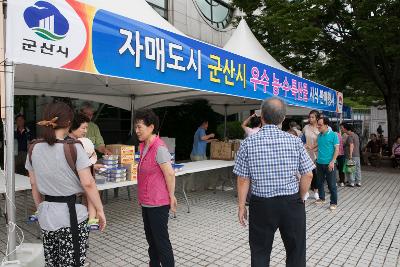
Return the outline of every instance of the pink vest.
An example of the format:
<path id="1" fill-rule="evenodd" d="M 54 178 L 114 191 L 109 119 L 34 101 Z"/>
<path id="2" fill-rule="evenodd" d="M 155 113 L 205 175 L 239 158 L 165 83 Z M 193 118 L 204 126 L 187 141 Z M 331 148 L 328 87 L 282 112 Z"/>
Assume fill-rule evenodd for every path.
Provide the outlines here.
<path id="1" fill-rule="evenodd" d="M 138 168 L 138 199 L 140 204 L 152 206 L 162 206 L 170 204 L 169 194 L 166 183 L 165 178 L 161 169 L 159 165 L 156 160 L 157 151 L 160 146 L 166 146 L 164 142 L 157 136 L 154 141 L 149 145 L 149 148 L 145 156 L 143 158 L 144 143 L 140 143 L 140 162 Z"/>

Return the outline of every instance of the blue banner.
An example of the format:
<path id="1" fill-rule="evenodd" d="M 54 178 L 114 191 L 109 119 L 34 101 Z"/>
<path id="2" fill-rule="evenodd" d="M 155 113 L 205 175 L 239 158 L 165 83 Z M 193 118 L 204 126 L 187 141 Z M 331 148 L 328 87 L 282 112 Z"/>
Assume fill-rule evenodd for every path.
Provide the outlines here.
<path id="1" fill-rule="evenodd" d="M 341 93 L 311 81 L 269 66 L 229 52 L 215 46 L 136 21 L 104 10 L 100 10 L 95 13 L 92 31 L 92 53 L 97 71 L 101 74 L 165 84 L 216 93 L 261 100 L 275 95 L 285 100 L 288 104 L 333 112 L 340 112 L 343 98 Z"/>

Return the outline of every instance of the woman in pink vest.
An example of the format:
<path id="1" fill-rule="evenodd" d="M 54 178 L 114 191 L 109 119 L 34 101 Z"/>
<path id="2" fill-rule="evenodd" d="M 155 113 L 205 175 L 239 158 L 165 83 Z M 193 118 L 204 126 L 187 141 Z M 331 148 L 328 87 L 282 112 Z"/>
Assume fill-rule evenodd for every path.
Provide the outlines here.
<path id="1" fill-rule="evenodd" d="M 174 194 L 175 190 L 175 172 L 172 167 L 171 162 L 171 157 L 165 144 L 157 135 L 159 120 L 152 110 L 139 110 L 135 115 L 135 127 L 136 133 L 140 142 L 140 162 L 138 168 L 138 196 L 139 202 L 142 208 L 142 214 L 146 238 L 149 245 L 148 251 L 150 259 L 149 266 L 152 267 L 158 266 L 169 267 L 175 266 L 174 258 L 171 244 L 169 239 L 168 226 L 169 211 L 176 213 L 177 201 Z"/>

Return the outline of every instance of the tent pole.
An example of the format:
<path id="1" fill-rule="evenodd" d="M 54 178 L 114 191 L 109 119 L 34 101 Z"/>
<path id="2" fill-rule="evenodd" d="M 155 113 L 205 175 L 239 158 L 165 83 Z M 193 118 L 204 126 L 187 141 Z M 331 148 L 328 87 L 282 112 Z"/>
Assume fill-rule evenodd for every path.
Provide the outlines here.
<path id="1" fill-rule="evenodd" d="M 227 110 L 228 106 L 226 103 L 224 106 L 224 139 L 228 138 L 227 137 Z"/>
<path id="2" fill-rule="evenodd" d="M 131 95 L 131 120 L 130 135 L 133 136 L 134 132 L 134 125 L 135 109 L 135 96 L 133 95 Z"/>
<path id="3" fill-rule="evenodd" d="M 6 60 L 5 65 L 5 102 L 6 106 L 5 111 L 6 111 L 5 128 L 5 160 L 6 158 L 5 168 L 6 188 L 7 192 L 6 205 L 8 228 L 8 240 L 7 259 L 11 261 L 16 259 L 16 234 L 15 229 L 16 217 L 15 196 L 15 177 L 14 154 L 14 78 L 15 68 L 14 63 Z"/>

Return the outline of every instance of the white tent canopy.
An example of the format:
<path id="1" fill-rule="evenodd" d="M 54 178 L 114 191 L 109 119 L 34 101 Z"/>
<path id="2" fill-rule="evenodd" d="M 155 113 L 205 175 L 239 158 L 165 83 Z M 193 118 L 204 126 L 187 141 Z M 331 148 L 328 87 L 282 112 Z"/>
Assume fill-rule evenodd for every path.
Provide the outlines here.
<path id="1" fill-rule="evenodd" d="M 287 72 L 291 72 L 284 67 L 268 53 L 265 49 L 259 42 L 252 32 L 244 18 L 242 19 L 231 37 L 223 48 L 228 51 L 254 60 Z"/>
<path id="2" fill-rule="evenodd" d="M 247 110 L 258 109 L 260 104 L 260 100 L 246 100 L 246 104 L 241 104 L 242 99 L 232 96 L 222 96 L 217 94 L 198 91 L 178 87 L 119 78 L 108 78 L 97 75 L 29 65 L 23 65 L 16 66 L 15 83 L 15 95 L 41 95 L 63 97 L 69 97 L 78 99 L 94 101 L 110 105 L 127 110 L 131 110 L 132 103 L 135 109 L 147 107 L 151 108 L 155 107 L 179 105 L 194 99 L 200 99 L 213 100 L 210 104 L 215 111 L 221 114 L 225 114 L 225 110 L 224 105 L 228 105 L 227 110 L 227 115 Z M 179 34 L 184 35 L 155 11 L 145 0 L 126 1 L 115 0 L 111 6 L 109 0 L 81 0 L 81 2 L 141 21 L 147 24 Z M 114 2 L 122 2 L 119 4 Z M 169 100 L 175 100 L 167 102 Z"/>
<path id="3" fill-rule="evenodd" d="M 276 68 L 287 72 L 291 72 L 284 67 L 267 52 L 263 46 L 259 43 L 257 39 L 252 32 L 244 18 L 242 19 L 234 32 L 231 37 L 223 48 L 228 51 L 254 60 Z M 310 109 L 302 107 L 289 106 L 288 110 L 287 115 L 295 115 L 304 116 L 309 113 Z"/>

